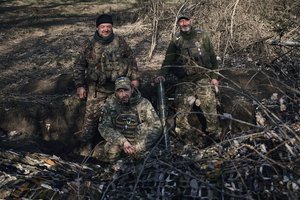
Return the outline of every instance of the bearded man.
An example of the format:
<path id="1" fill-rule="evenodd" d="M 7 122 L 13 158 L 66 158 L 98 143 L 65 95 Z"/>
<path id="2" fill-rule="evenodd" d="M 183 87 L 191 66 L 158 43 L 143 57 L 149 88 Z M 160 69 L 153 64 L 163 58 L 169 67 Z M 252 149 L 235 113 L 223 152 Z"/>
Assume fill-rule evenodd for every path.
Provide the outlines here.
<path id="1" fill-rule="evenodd" d="M 104 146 L 104 150 L 107 160 L 112 161 L 119 159 L 121 155 L 133 156 L 140 155 L 149 150 L 158 140 L 162 133 L 162 124 L 157 114 L 150 101 L 142 97 L 140 93 L 136 88 L 132 87 L 130 79 L 127 77 L 119 77 L 115 83 L 115 95 L 113 95 L 108 99 L 103 108 L 98 127 L 99 132 L 106 142 Z"/>
<path id="2" fill-rule="evenodd" d="M 191 17 L 187 15 L 178 16 L 177 24 L 181 32 L 176 33 L 169 44 L 166 53 L 165 58 L 162 64 L 160 75 L 156 77 L 156 81 L 165 80 L 165 76 L 171 73 L 178 77 L 179 83 L 177 87 L 176 107 L 177 107 L 175 132 L 179 135 L 190 134 L 193 132 L 188 120 L 188 116 L 190 112 L 197 111 L 199 120 L 202 126 L 202 131 L 208 134 L 217 135 L 221 134 L 221 130 L 219 126 L 217 111 L 217 101 L 215 95 L 215 89 L 217 89 L 219 85 L 217 69 L 219 68 L 213 46 L 208 35 L 205 31 L 196 29 L 193 26 L 193 21 Z"/>

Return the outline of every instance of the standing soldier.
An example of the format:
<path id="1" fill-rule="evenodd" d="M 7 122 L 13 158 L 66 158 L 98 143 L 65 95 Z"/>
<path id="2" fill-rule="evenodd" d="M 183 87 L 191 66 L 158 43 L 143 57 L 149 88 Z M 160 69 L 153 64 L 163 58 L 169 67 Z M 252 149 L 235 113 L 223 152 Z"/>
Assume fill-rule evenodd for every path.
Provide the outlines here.
<path id="1" fill-rule="evenodd" d="M 217 101 L 215 95 L 214 90 L 218 88 L 219 82 L 217 73 L 215 73 L 218 67 L 216 56 L 210 39 L 207 33 L 201 30 L 196 30 L 192 25 L 192 20 L 188 15 L 183 15 L 178 18 L 177 24 L 181 31 L 175 35 L 169 45 L 162 66 L 160 76 L 156 77 L 156 81 L 161 80 L 159 79 L 165 80 L 164 76 L 172 72 L 181 82 L 177 88 L 177 107 L 176 126 L 175 130 L 178 135 L 182 135 L 191 130 L 191 127 L 188 121 L 188 115 L 192 108 L 200 112 L 200 118 L 198 114 L 202 126 L 202 130 L 206 133 L 213 134 L 220 134 L 220 129 L 217 114 Z"/>
<path id="2" fill-rule="evenodd" d="M 96 21 L 96 30 L 93 38 L 85 42 L 78 58 L 75 64 L 73 73 L 75 85 L 77 89 L 77 94 L 81 100 L 87 98 L 83 129 L 79 136 L 82 141 L 82 145 L 87 144 L 88 148 L 84 148 L 80 150 L 82 155 L 86 155 L 91 150 L 89 142 L 97 132 L 97 125 L 100 114 L 100 109 L 105 102 L 106 98 L 114 92 L 114 81 L 121 76 L 127 76 L 131 78 L 133 87 L 138 87 L 138 72 L 137 65 L 130 48 L 125 41 L 124 38 L 118 35 L 113 33 L 113 21 L 111 16 L 107 14 L 101 14 Z"/>

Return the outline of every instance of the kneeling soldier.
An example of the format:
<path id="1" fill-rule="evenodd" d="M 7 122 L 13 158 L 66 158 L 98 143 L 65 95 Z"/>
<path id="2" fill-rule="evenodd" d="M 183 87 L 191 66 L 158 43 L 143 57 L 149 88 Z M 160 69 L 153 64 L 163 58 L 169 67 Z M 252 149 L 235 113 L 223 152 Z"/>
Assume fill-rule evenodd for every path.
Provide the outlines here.
<path id="1" fill-rule="evenodd" d="M 146 151 L 155 144 L 162 133 L 162 126 L 159 118 L 150 101 L 142 97 L 139 91 L 131 86 L 131 82 L 129 78 L 125 77 L 120 77 L 115 82 L 115 95 L 108 99 L 102 110 L 103 114 L 99 121 L 98 129 L 101 135 L 106 141 L 104 148 L 105 154 L 109 160 L 113 161 L 119 158 L 122 153 L 129 155 L 134 155 L 142 153 Z"/>

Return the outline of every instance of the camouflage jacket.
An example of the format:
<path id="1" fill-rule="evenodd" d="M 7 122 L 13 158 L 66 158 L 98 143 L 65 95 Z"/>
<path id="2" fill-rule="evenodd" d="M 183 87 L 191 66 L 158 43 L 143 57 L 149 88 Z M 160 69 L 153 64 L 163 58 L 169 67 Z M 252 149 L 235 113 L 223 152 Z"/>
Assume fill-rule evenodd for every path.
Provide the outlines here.
<path id="1" fill-rule="evenodd" d="M 164 61 L 163 62 L 161 70 L 161 75 L 165 75 L 169 73 L 174 73 L 176 76 L 176 72 L 170 70 L 177 70 L 177 73 L 180 69 L 178 67 L 174 69 L 166 66 L 170 65 L 180 65 L 184 66 L 181 76 L 189 75 L 193 75 L 197 74 L 203 76 L 207 76 L 210 78 L 217 78 L 217 74 L 213 73 L 212 69 L 213 70 L 217 69 L 218 65 L 215 53 L 212 44 L 208 35 L 205 31 L 197 30 L 192 29 L 191 33 L 187 33 L 181 32 L 176 34 L 171 41 L 167 49 Z"/>
<path id="2" fill-rule="evenodd" d="M 140 150 L 143 151 L 149 149 L 158 139 L 162 133 L 162 125 L 160 120 L 150 101 L 142 97 L 138 91 L 139 90 L 135 90 L 132 96 L 128 105 L 121 104 L 114 95 L 109 98 L 103 108 L 102 116 L 99 120 L 99 124 L 98 129 L 102 137 L 108 142 L 118 145 L 122 146 L 124 142 L 128 140 L 131 144 L 139 146 Z"/>
<path id="3" fill-rule="evenodd" d="M 77 87 L 86 86 L 92 83 L 100 87 L 104 87 L 109 84 L 113 86 L 114 80 L 120 76 L 127 76 L 131 79 L 138 79 L 138 70 L 137 65 L 132 52 L 130 48 L 122 37 L 117 35 L 113 34 L 113 38 L 111 42 L 107 43 L 103 43 L 97 31 L 96 31 L 94 36 L 91 40 L 87 40 L 84 44 L 79 56 L 75 64 L 73 73 L 75 85 Z"/>

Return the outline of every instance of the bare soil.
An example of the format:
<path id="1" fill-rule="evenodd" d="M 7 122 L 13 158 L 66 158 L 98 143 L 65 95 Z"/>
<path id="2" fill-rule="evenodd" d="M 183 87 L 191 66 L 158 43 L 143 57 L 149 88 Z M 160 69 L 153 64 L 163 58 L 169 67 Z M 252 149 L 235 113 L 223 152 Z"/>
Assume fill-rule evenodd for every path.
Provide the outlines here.
<path id="1" fill-rule="evenodd" d="M 124 36 L 134 53 L 141 71 L 152 71 L 158 69 L 163 58 L 163 51 L 166 47 L 168 37 L 160 38 L 165 41 L 160 43 L 158 50 L 150 61 L 148 54 L 151 38 L 151 24 L 144 23 L 139 17 L 139 9 L 131 2 L 119 3 L 107 3 L 99 1 L 1 1 L 1 7 L 0 28 L 1 32 L 0 41 L 0 80 L 1 114 L 0 119 L 1 123 L 0 128 L 3 138 L 42 138 L 52 144 L 51 141 L 62 141 L 68 145 L 73 134 L 81 129 L 83 118 L 85 103 L 78 100 L 75 95 L 75 89 L 72 79 L 72 68 L 83 42 L 88 38 L 93 36 L 95 29 L 95 18 L 102 13 L 112 13 L 114 20 L 114 32 Z M 151 82 L 153 72 L 147 74 L 147 78 L 144 79 L 145 83 Z M 12 142 L 14 148 L 27 146 Z M 65 150 L 61 147 L 55 149 L 60 152 Z M 28 147 L 32 146 L 28 140 Z"/>
<path id="2" fill-rule="evenodd" d="M 119 3 L 113 1 L 106 3 L 102 1 L 24 1 L 19 1 L 1 1 L 0 28 L 1 32 L 0 39 L 0 98 L 0 127 L 7 137 L 19 137 L 27 138 L 27 136 L 42 137 L 45 141 L 61 140 L 67 143 L 72 134 L 80 130 L 84 111 L 84 103 L 76 99 L 74 86 L 72 80 L 72 67 L 81 47 L 83 41 L 88 37 L 92 37 L 95 30 L 95 20 L 98 15 L 105 12 L 113 13 L 115 32 L 124 36 L 134 52 L 143 78 L 142 83 L 142 94 L 155 102 L 156 89 L 152 83 L 152 79 L 160 67 L 170 36 L 173 20 L 171 16 L 164 18 L 162 17 L 173 11 L 166 8 L 160 19 L 160 31 L 158 35 L 156 48 L 150 60 L 149 53 L 151 45 L 152 29 L 150 16 L 147 12 L 146 5 L 139 7 L 134 2 L 126 1 Z M 227 66 L 235 66 L 230 70 L 222 68 L 223 77 L 221 81 L 224 87 L 221 98 L 224 104 L 225 111 L 246 122 L 253 123 L 253 99 L 249 98 L 249 94 L 258 99 L 269 98 L 275 91 L 281 96 L 286 95 L 287 87 L 277 79 L 273 79 L 260 71 L 261 65 L 259 58 L 263 55 L 254 47 L 262 44 L 251 41 L 251 45 L 244 44 L 241 48 L 226 59 Z M 222 50 L 225 39 L 221 41 L 217 33 L 223 34 L 224 30 L 216 30 L 212 35 L 212 39 L 216 44 L 216 52 L 222 57 Z M 245 129 L 243 124 L 238 123 L 235 131 L 241 131 Z M 207 20 L 213 20 L 209 12 L 202 15 L 207 15 Z M 289 89 L 297 89 L 298 86 L 293 83 Z M 279 64 L 279 71 L 277 75 L 282 75 L 283 71 Z M 249 53 L 242 53 L 252 48 L 251 57 Z M 265 36 L 268 29 L 262 29 Z M 212 31 L 208 22 L 207 28 Z M 261 48 L 266 48 L 265 43 Z M 271 71 L 272 77 L 275 72 Z M 278 90 L 279 86 L 284 87 Z M 288 74 L 283 74 L 288 78 Z M 202 24 L 207 21 L 201 21 Z"/>

